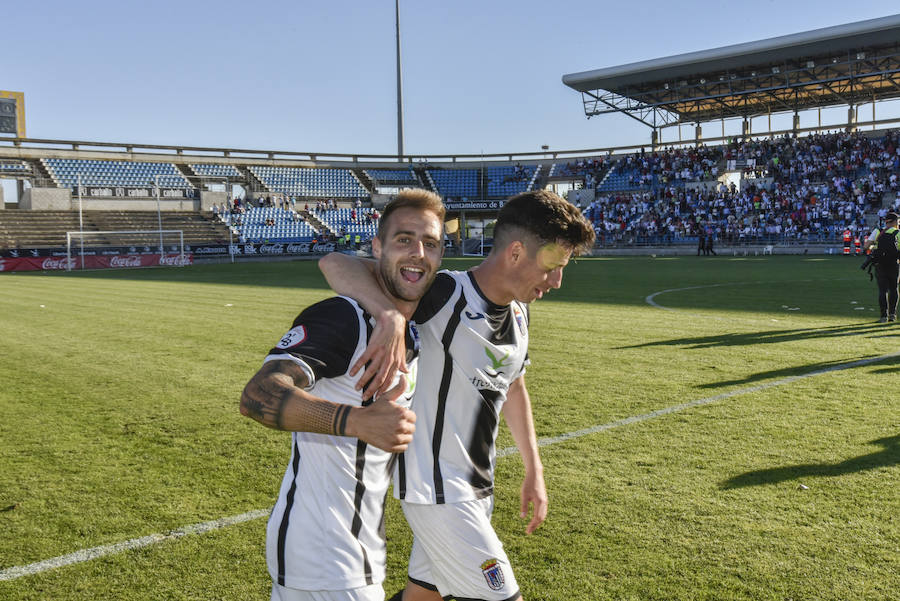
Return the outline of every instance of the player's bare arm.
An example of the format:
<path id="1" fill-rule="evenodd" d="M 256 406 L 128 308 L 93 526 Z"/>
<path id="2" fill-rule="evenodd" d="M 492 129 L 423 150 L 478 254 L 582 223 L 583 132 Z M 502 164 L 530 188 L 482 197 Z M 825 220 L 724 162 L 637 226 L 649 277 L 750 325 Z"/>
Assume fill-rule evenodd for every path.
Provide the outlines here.
<path id="1" fill-rule="evenodd" d="M 543 476 L 543 467 L 539 455 L 529 396 L 525 385 L 524 376 L 520 376 L 510 386 L 502 412 L 522 458 L 525 470 L 525 477 L 521 489 L 520 517 L 526 520 L 530 509 L 532 509 L 532 517 L 526 528 L 527 535 L 533 532 L 546 520 L 548 509 L 548 499 Z"/>
<path id="2" fill-rule="evenodd" d="M 351 368 L 348 374 L 355 375 L 361 368 L 365 369 L 356 386 L 363 391 L 363 399 L 386 391 L 398 371 L 406 371 L 405 356 L 405 338 L 406 320 L 379 286 L 374 274 L 375 260 L 354 258 L 340 253 L 331 253 L 319 260 L 318 265 L 329 285 L 336 293 L 354 298 L 368 312 L 375 317 L 376 325 L 365 351 Z"/>
<path id="3" fill-rule="evenodd" d="M 389 452 L 402 452 L 407 448 L 415 428 L 415 413 L 389 400 L 380 400 L 365 407 L 359 407 L 333 402 L 311 395 L 303 388 L 309 384 L 305 371 L 293 361 L 268 361 L 251 379 L 245 387 L 241 397 L 240 410 L 242 414 L 270 428 L 289 431 L 299 431 L 356 437 L 376 447 Z"/>

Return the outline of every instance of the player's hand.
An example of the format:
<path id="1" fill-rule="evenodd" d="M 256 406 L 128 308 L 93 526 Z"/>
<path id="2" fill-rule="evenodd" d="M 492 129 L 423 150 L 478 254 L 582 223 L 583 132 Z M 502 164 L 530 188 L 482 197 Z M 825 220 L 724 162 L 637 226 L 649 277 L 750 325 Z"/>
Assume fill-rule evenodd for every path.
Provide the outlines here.
<path id="1" fill-rule="evenodd" d="M 521 496 L 520 519 L 528 519 L 529 508 L 533 506 L 532 518 L 526 528 L 526 534 L 531 534 L 543 523 L 546 518 L 548 510 L 548 500 L 542 471 L 536 471 L 533 473 L 527 474 L 521 488 Z"/>
<path id="2" fill-rule="evenodd" d="M 377 394 L 375 398 L 377 403 L 384 401 L 391 402 L 396 401 L 407 390 L 408 384 L 406 377 L 401 377 L 395 386 L 382 393 Z"/>
<path id="3" fill-rule="evenodd" d="M 416 415 L 413 411 L 398 404 L 392 400 L 380 398 L 368 406 L 353 409 L 348 415 L 346 429 L 346 435 L 356 437 L 367 443 L 385 451 L 393 453 L 405 451 L 412 439 L 415 428 Z"/>
<path id="4" fill-rule="evenodd" d="M 350 369 L 349 375 L 354 376 L 360 369 L 365 368 L 356 385 L 356 390 L 363 390 L 362 398 L 368 398 L 386 391 L 396 375 L 398 371 L 407 372 L 405 358 L 406 351 L 405 336 L 407 325 L 406 319 L 397 311 L 386 311 L 378 318 L 367 347 L 359 359 Z"/>

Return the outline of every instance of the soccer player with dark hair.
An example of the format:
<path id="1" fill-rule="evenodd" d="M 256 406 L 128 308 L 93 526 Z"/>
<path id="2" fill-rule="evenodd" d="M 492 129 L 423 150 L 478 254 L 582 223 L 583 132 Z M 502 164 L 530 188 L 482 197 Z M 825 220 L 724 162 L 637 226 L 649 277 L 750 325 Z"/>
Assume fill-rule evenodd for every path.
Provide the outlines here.
<path id="1" fill-rule="evenodd" d="M 896 322 L 897 317 L 898 297 L 898 279 L 900 279 L 900 264 L 897 259 L 900 255 L 900 240 L 898 228 L 898 214 L 892 211 L 885 214 L 885 227 L 874 229 L 865 244 L 865 251 L 873 249 L 872 255 L 875 265 L 880 313 L 879 323 Z"/>
<path id="2" fill-rule="evenodd" d="M 529 398 L 524 379 L 528 358 L 529 304 L 562 284 L 562 273 L 570 258 L 587 252 L 595 241 L 593 229 L 577 208 L 549 191 L 534 191 L 511 198 L 500 211 L 495 228 L 493 250 L 482 263 L 468 271 L 441 271 L 412 316 L 422 336 L 418 380 L 411 407 L 417 414 L 417 432 L 395 467 L 394 492 L 414 533 L 407 586 L 401 597 L 406 601 L 422 601 L 446 598 L 510 601 L 522 598 L 509 561 L 491 524 L 496 442 L 501 411 L 510 429 L 524 463 L 525 479 L 521 488 L 521 518 L 533 512 L 525 532 L 532 533 L 547 517 L 547 497 Z M 320 260 L 320 266 L 334 290 L 353 295 L 386 326 L 352 369 L 360 370 L 367 361 L 372 360 L 359 385 L 368 380 L 367 390 L 384 388 L 384 380 L 398 367 L 396 352 L 400 320 L 372 279 L 372 264 L 334 253 Z"/>
<path id="3" fill-rule="evenodd" d="M 414 430 L 415 414 L 408 408 L 415 381 L 419 337 L 412 323 L 403 326 L 400 344 L 406 373 L 385 397 L 361 399 L 355 387 L 360 377 L 347 373 L 364 352 L 376 323 L 352 297 L 333 297 L 304 309 L 243 390 L 240 412 L 268 427 L 292 432 L 292 455 L 267 527 L 266 558 L 273 582 L 272 601 L 383 601 L 386 564 L 386 543 L 383 531 L 384 505 L 391 474 L 392 454 L 406 449 Z M 377 287 L 405 323 L 431 284 L 441 263 L 444 207 L 439 196 L 424 190 L 407 190 L 386 206 L 377 236 L 372 243 Z"/>

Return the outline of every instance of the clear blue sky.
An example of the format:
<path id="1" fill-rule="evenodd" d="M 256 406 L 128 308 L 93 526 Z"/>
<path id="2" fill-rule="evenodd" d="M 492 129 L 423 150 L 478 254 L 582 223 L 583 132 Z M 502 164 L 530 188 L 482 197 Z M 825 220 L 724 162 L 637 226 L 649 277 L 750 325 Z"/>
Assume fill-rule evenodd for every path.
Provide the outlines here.
<path id="1" fill-rule="evenodd" d="M 394 0 L 172 1 L 34 0 L 4 3 L 0 89 L 25 92 L 28 137 L 326 152 L 395 154 L 396 148 Z M 585 119 L 579 94 L 560 83 L 564 74 L 734 44 L 899 13 L 897 0 L 798 0 L 639 2 L 500 0 L 401 0 L 406 153 L 421 154 L 537 151 L 543 143 L 554 149 L 578 149 L 649 142 L 649 130 L 625 116 L 611 115 Z"/>

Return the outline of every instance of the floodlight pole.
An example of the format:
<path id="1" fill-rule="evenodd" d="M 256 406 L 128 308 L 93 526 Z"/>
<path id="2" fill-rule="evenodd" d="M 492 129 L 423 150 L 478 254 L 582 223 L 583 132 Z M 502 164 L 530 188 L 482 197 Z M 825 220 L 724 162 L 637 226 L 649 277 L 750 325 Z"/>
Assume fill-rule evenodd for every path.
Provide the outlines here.
<path id="1" fill-rule="evenodd" d="M 81 267 L 83 271 L 84 268 L 84 248 L 83 225 L 83 202 L 82 197 L 81 174 L 78 172 L 77 177 L 78 198 L 79 204 L 79 223 Z"/>
<path id="2" fill-rule="evenodd" d="M 234 252 L 233 233 L 230 216 L 228 221 L 229 241 L 229 254 L 231 263 L 234 263 Z M 231 215 L 231 209 L 232 205 L 228 188 L 228 181 L 227 179 L 223 182 L 226 196 L 224 205 L 228 207 L 228 214 Z"/>
<path id="3" fill-rule="evenodd" d="M 395 19 L 396 41 L 396 69 L 397 91 L 397 123 L 398 131 L 397 136 L 398 160 L 402 162 L 404 153 L 403 144 L 403 121 L 402 98 L 402 82 L 401 59 L 401 46 L 399 16 L 399 0 L 395 0 Z"/>
<path id="4" fill-rule="evenodd" d="M 154 177 L 158 218 L 159 237 L 160 259 L 161 261 L 164 255 L 163 240 L 163 233 L 161 219 L 160 189 L 159 182 L 159 174 L 155 174 Z"/>

